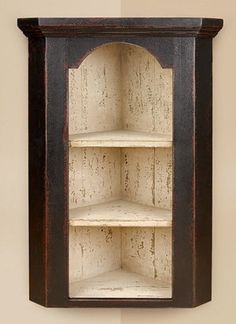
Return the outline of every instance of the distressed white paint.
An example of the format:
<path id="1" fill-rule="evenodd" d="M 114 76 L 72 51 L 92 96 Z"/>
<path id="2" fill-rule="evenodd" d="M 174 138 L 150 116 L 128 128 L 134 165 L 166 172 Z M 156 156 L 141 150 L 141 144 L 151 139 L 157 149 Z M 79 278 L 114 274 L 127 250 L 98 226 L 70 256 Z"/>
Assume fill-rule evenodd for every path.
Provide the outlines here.
<path id="1" fill-rule="evenodd" d="M 122 267 L 129 271 L 134 272 L 162 281 L 171 286 L 172 268 L 172 242 L 171 238 L 172 228 L 155 227 L 151 228 L 144 227 L 140 228 L 135 227 L 130 229 L 126 228 L 122 230 Z"/>
<path id="2" fill-rule="evenodd" d="M 166 135 L 152 134 L 144 132 L 139 132 L 119 130 L 117 131 L 98 132 L 92 133 L 84 133 L 72 135 L 70 137 L 70 146 L 73 147 L 172 147 L 172 141 L 170 137 Z"/>
<path id="3" fill-rule="evenodd" d="M 124 198 L 134 202 L 145 204 L 150 206 L 154 206 L 162 208 L 172 209 L 172 150 L 165 148 L 126 148 L 121 150 L 121 179 L 122 195 Z"/>
<path id="4" fill-rule="evenodd" d="M 115 270 L 120 268 L 121 260 L 121 249 L 120 230 L 119 228 L 103 227 L 70 227 L 69 240 L 69 278 L 70 282 L 81 280 L 92 277 L 105 272 Z"/>
<path id="5" fill-rule="evenodd" d="M 172 69 L 163 69 L 155 57 L 150 54 L 146 49 L 130 45 L 122 46 L 121 53 L 122 93 L 123 125 L 123 128 L 138 131 L 143 131 L 147 132 L 172 135 Z"/>
<path id="6" fill-rule="evenodd" d="M 114 129 L 120 129 L 122 124 L 121 119 L 120 88 L 120 49 L 119 45 L 114 44 L 111 46 L 103 46 L 97 49 L 85 58 L 78 69 L 69 69 L 69 111 L 70 115 L 69 126 L 69 133 L 71 134 L 92 132 L 99 131 L 106 131 Z"/>
<path id="7" fill-rule="evenodd" d="M 172 69 L 162 69 L 157 60 L 144 49 L 126 44 L 113 44 L 98 48 L 84 60 L 78 69 L 69 69 L 69 109 L 70 157 L 69 169 L 70 197 L 69 201 L 70 209 L 70 225 L 69 246 L 70 297 L 128 297 L 167 298 L 171 297 L 172 250 L 171 227 L 163 227 L 171 225 L 172 191 Z"/>
<path id="8" fill-rule="evenodd" d="M 161 148 L 159 149 L 155 149 L 155 206 L 162 208 L 172 209 L 172 150 L 170 149 L 165 148 Z"/>
<path id="9" fill-rule="evenodd" d="M 154 192 L 155 188 L 154 175 L 155 170 L 154 163 L 154 149 L 144 148 L 123 148 L 121 155 L 121 180 L 122 194 L 124 198 L 133 202 L 144 204 L 151 206 L 155 206 L 154 201 Z"/>
<path id="10" fill-rule="evenodd" d="M 141 204 L 163 208 L 172 209 L 172 150 L 165 148 L 78 148 L 70 149 L 69 171 L 70 191 L 70 208 L 82 207 L 115 200 L 120 198 Z"/>
<path id="11" fill-rule="evenodd" d="M 70 232 L 70 280 L 74 282 L 105 272 L 121 268 L 153 278 L 156 278 L 171 285 L 171 237 L 170 232 L 160 232 L 159 226 L 165 222 L 164 215 L 168 215 L 168 221 L 165 225 L 171 224 L 171 189 L 169 181 L 171 177 L 171 149 L 156 148 L 80 148 L 71 150 L 70 177 L 73 181 L 71 185 L 71 190 L 74 194 L 71 205 L 79 208 L 71 211 L 71 225 L 81 225 Z M 91 225 L 94 221 L 97 226 L 105 225 L 104 229 L 111 229 L 113 234 L 115 233 L 115 239 L 111 241 L 110 245 L 103 245 L 105 241 L 105 232 L 100 232 L 101 227 L 93 226 L 88 228 L 84 225 Z M 159 210 L 162 198 L 165 209 L 168 205 L 169 209 Z M 113 260 L 113 255 L 123 255 L 118 259 Z M 86 235 L 83 235 L 83 228 L 87 229 Z M 115 232 L 114 226 L 118 226 L 123 229 L 116 228 Z M 126 200 L 113 201 L 120 198 Z M 82 255 L 82 251 L 88 252 Z M 94 271 L 90 274 L 90 268 Z M 155 197 L 164 197 L 159 199 Z"/>
<path id="12" fill-rule="evenodd" d="M 69 110 L 70 114 L 69 131 L 70 134 L 75 134 L 104 131 L 119 130 L 126 130 L 162 134 L 172 137 L 172 69 L 163 69 L 155 57 L 150 54 L 146 49 L 132 45 L 115 43 L 117 44 L 109 44 L 98 48 L 88 55 L 79 67 L 75 69 L 69 69 Z"/>
<path id="13" fill-rule="evenodd" d="M 120 148 L 79 148 L 75 149 L 70 149 L 69 168 L 69 199 L 70 208 L 73 208 L 91 205 L 108 201 L 120 198 Z"/>
<path id="14" fill-rule="evenodd" d="M 70 226 L 102 226 L 137 227 L 153 227 L 158 226 L 162 227 L 171 226 L 172 222 L 172 215 L 170 210 L 153 207 L 135 203 L 129 201 L 121 200 L 116 200 L 110 202 L 72 209 L 70 211 Z"/>
<path id="15" fill-rule="evenodd" d="M 155 269 L 155 278 L 156 278 L 162 282 L 166 282 L 170 287 L 172 283 L 172 229 L 170 228 L 162 228 L 158 227 L 160 228 L 155 228 L 155 239 L 154 243 L 155 257 L 155 261 L 154 265 Z"/>
<path id="16" fill-rule="evenodd" d="M 134 228 L 126 228 L 122 229 L 122 262 L 122 266 L 125 270 L 137 273 L 146 276 L 150 278 L 154 278 L 155 271 L 154 264 L 154 239 L 155 237 L 154 232 L 154 228 L 148 228 L 144 227 L 140 228 Z"/>
<path id="17" fill-rule="evenodd" d="M 69 255 L 70 271 L 70 296 L 74 297 L 78 296 L 82 297 L 89 296 L 94 293 L 93 297 L 100 294 L 100 288 L 104 293 L 107 292 L 107 297 L 114 297 L 112 291 L 117 290 L 128 293 L 127 288 L 133 287 L 132 278 L 131 274 L 138 274 L 144 276 L 141 282 L 146 283 L 146 290 L 142 291 L 142 284 L 137 281 L 133 292 L 141 295 L 150 293 L 149 297 L 152 297 L 152 290 L 153 284 L 156 288 L 165 287 L 171 287 L 171 228 L 141 228 L 129 227 L 125 228 L 97 227 L 70 227 L 70 251 Z M 132 280 L 129 282 L 119 281 L 119 273 L 115 281 L 115 273 L 111 273 L 120 268 L 126 271 L 127 274 L 126 278 Z M 100 274 L 102 274 L 98 281 L 95 277 Z M 115 290 L 114 284 L 117 285 Z M 89 278 L 89 280 L 83 280 Z"/>
<path id="18" fill-rule="evenodd" d="M 74 282 L 74 283 L 70 285 L 70 297 L 85 298 L 101 298 L 103 297 L 116 298 L 171 298 L 171 288 L 170 288 L 162 282 L 134 273 L 129 272 L 122 270 L 118 270 L 116 271 L 108 272 L 92 278 L 78 282 Z"/>

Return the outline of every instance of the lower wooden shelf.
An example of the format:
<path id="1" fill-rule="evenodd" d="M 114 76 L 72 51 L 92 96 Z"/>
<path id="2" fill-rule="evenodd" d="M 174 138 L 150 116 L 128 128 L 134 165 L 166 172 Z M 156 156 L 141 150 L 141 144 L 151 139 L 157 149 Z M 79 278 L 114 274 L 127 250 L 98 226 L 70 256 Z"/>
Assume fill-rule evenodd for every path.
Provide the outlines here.
<path id="1" fill-rule="evenodd" d="M 131 202 L 123 200 L 115 200 L 115 201 L 83 207 L 76 208 L 70 210 L 70 226 L 104 226 L 139 227 L 139 226 L 146 227 L 170 227 L 172 223 L 172 214 L 170 210 L 158 208 Z"/>
<path id="2" fill-rule="evenodd" d="M 95 277 L 90 278 L 75 282 L 70 284 L 70 297 L 73 298 L 131 298 L 171 298 L 172 294 L 171 289 L 168 285 L 158 280 L 154 279 L 135 273 L 120 269 L 118 270 L 104 273 Z"/>

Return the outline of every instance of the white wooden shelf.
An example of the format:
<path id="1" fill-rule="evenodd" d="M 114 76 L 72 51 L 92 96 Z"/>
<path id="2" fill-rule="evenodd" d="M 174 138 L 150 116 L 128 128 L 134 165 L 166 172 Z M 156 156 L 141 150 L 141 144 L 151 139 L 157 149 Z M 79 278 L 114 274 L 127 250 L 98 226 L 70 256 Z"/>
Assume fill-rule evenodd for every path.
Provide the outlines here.
<path id="1" fill-rule="evenodd" d="M 98 132 L 75 134 L 77 135 L 70 135 L 70 146 L 73 147 L 172 147 L 172 142 L 170 136 L 140 132 L 121 130 L 114 131 Z"/>
<path id="2" fill-rule="evenodd" d="M 75 282 L 70 284 L 70 297 L 79 298 L 94 298 L 92 297 L 100 298 L 104 297 L 115 298 L 171 298 L 171 288 L 166 284 L 158 280 L 146 277 L 142 275 L 131 272 L 125 271 L 121 269 L 119 270 L 104 273 L 95 277 Z"/>
<path id="3" fill-rule="evenodd" d="M 118 226 L 123 227 L 170 227 L 172 223 L 172 214 L 170 210 L 153 207 L 135 203 L 129 201 L 121 200 L 116 200 L 110 202 L 72 209 L 70 211 L 70 226 L 107 226 L 114 227 Z"/>

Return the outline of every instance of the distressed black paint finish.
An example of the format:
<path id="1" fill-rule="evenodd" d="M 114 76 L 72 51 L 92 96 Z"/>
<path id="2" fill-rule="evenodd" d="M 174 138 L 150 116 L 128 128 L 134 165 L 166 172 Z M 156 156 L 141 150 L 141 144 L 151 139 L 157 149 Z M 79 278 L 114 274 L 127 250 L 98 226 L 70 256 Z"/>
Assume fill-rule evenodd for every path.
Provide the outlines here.
<path id="1" fill-rule="evenodd" d="M 18 26 L 22 29 L 26 36 L 33 37 L 56 37 L 69 37 L 88 36 L 97 37 L 110 35 L 113 37 L 121 35 L 130 35 L 138 37 L 141 35 L 151 36 L 152 35 L 158 36 L 187 37 L 214 37 L 222 26 L 224 22 L 220 19 L 200 18 L 31 18 L 27 19 L 18 19 Z"/>
<path id="2" fill-rule="evenodd" d="M 31 53 L 29 57 L 29 275 L 30 299 L 43 305 L 46 305 L 46 284 L 47 280 L 46 257 L 46 217 L 45 213 L 46 203 L 46 182 L 45 173 L 46 165 L 45 160 L 46 148 L 45 137 L 46 133 L 45 92 L 45 39 L 29 39 L 29 52 Z"/>
<path id="3" fill-rule="evenodd" d="M 115 39 L 111 37 L 97 38 L 82 37 L 78 42 L 78 38 L 72 38 L 68 39 L 68 63 L 70 68 L 74 68 L 78 67 L 84 58 L 88 55 L 96 48 L 105 44 L 112 43 L 125 43 L 132 44 L 144 47 L 152 54 L 157 57 L 158 61 L 162 66 L 164 68 L 172 67 L 174 59 L 174 48 L 175 44 L 173 38 L 162 37 L 160 41 L 154 37 L 145 37 L 141 36 L 137 38 L 129 37 L 117 36 Z"/>
<path id="4" fill-rule="evenodd" d="M 149 18 L 99 19 L 95 18 L 85 19 L 74 18 L 56 19 L 45 18 L 41 19 L 19 19 L 19 26 L 29 38 L 29 187 L 30 261 L 30 300 L 46 306 L 71 307 L 193 307 L 211 300 L 211 189 L 212 87 L 212 39 L 222 26 L 222 21 L 218 19 L 187 19 L 175 18 L 171 19 Z M 112 42 L 126 42 L 144 47 L 157 57 L 163 67 L 172 67 L 174 71 L 174 93 L 173 97 L 174 117 L 174 136 L 173 159 L 174 176 L 173 201 L 173 297 L 169 299 L 121 299 L 106 298 L 68 299 L 68 292 L 68 99 L 68 82 L 67 78 L 68 68 L 78 66 L 81 62 L 94 48 Z"/>
<path id="5" fill-rule="evenodd" d="M 66 85 L 67 87 L 66 48 L 66 40 L 61 38 L 39 39 L 31 38 L 29 44 L 30 55 L 29 60 L 29 252 L 30 274 L 30 299 L 44 305 L 62 305 L 66 300 L 68 295 L 67 268 L 68 250 L 67 246 L 68 234 L 68 197 L 67 193 L 68 179 L 68 135 Z"/>
<path id="6" fill-rule="evenodd" d="M 212 70 L 212 39 L 196 40 L 196 60 L 195 64 L 196 92 L 195 121 L 195 154 L 196 158 L 195 163 L 195 245 L 196 268 L 195 275 L 195 295 L 196 303 L 204 302 L 210 300 L 211 296 L 211 263 L 212 241 L 212 157 Z"/>
<path id="7" fill-rule="evenodd" d="M 47 131 L 47 150 L 46 154 L 47 164 L 46 174 L 47 180 L 47 243 L 47 256 L 48 278 L 47 293 L 48 303 L 50 306 L 63 304 L 68 296 L 68 278 L 67 271 L 68 249 L 67 245 L 68 237 L 68 140 L 67 95 L 67 67 L 66 63 L 67 57 L 66 40 L 62 38 L 50 38 L 46 40 L 47 60 L 46 65 L 47 87 L 47 98 L 46 109 L 47 123 L 46 127 Z"/>
<path id="8" fill-rule="evenodd" d="M 194 291 L 194 158 L 194 107 L 195 103 L 194 90 L 194 50 L 195 38 L 185 38 L 183 39 L 176 39 L 174 71 L 174 110 L 173 129 L 174 133 L 173 138 L 173 245 L 174 249 L 173 260 L 173 272 L 174 276 L 173 285 L 173 294 L 176 299 L 176 304 L 180 307 L 183 303 L 186 307 L 193 305 Z"/>

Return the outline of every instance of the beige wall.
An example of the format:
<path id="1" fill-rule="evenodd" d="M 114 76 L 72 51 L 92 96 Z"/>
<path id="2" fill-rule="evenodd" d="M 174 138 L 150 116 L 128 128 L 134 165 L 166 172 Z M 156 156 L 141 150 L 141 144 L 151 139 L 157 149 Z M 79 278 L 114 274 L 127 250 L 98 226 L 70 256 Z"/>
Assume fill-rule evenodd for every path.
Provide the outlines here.
<path id="1" fill-rule="evenodd" d="M 193 324 L 197 323 L 208 324 L 236 324 L 234 289 L 236 285 L 235 275 L 236 271 L 236 237 L 235 233 L 236 218 L 234 214 L 236 210 L 234 203 L 236 196 L 236 172 L 234 167 L 236 163 L 236 147 L 233 142 L 236 125 L 236 113 L 234 91 L 233 73 L 236 69 L 234 57 L 236 50 L 234 43 L 236 34 L 236 18 L 234 0 L 221 1 L 217 0 L 142 0 L 69 0 L 65 1 L 55 0 L 43 0 L 39 1 L 27 0 L 0 0 L 1 47 L 0 102 L 0 204 L 0 250 L 1 254 L 0 277 L 0 285 L 1 289 L 0 300 L 1 309 L 0 322 L 8 324 L 18 323 L 83 324 L 148 324 L 156 323 Z M 94 309 L 46 309 L 28 301 L 27 214 L 27 40 L 16 26 L 16 17 L 39 16 L 136 16 L 217 16 L 225 19 L 225 28 L 214 41 L 214 224 L 213 231 L 214 239 L 213 262 L 213 301 L 196 309 L 171 309 L 141 310 L 136 309 L 124 310 Z"/>

